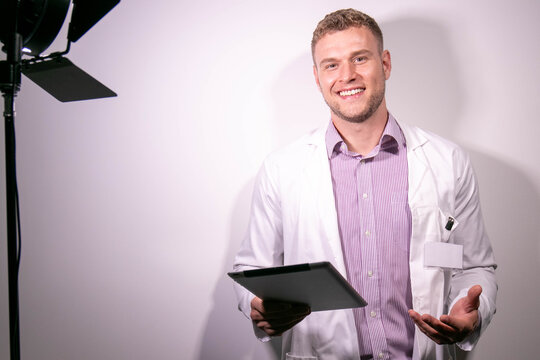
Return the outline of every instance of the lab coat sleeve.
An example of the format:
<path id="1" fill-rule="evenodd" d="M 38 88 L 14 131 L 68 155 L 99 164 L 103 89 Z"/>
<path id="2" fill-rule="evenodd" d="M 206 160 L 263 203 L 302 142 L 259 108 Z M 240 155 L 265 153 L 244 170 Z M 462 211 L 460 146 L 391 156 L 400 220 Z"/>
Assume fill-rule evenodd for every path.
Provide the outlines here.
<path id="1" fill-rule="evenodd" d="M 251 215 L 247 232 L 239 251 L 236 256 L 233 267 L 234 271 L 239 271 L 267 267 L 283 265 L 283 238 L 279 191 L 277 184 L 277 171 L 271 160 L 267 159 L 264 163 L 256 178 L 252 201 Z M 250 318 L 251 304 L 254 295 L 243 287 L 235 283 L 234 286 L 238 301 L 239 310 L 243 312 L 246 317 Z M 254 326 L 255 335 L 264 342 L 270 339 L 264 332 Z"/>
<path id="2" fill-rule="evenodd" d="M 469 288 L 477 284 L 482 286 L 483 291 L 480 297 L 480 305 L 479 309 L 480 323 L 479 327 L 462 342 L 457 345 L 462 349 L 468 351 L 472 349 L 490 322 L 496 310 L 497 285 L 495 275 L 496 264 L 490 242 L 485 231 L 481 212 L 477 182 L 468 156 L 458 149 L 455 154 L 455 177 L 456 181 L 455 192 L 455 218 L 459 221 L 459 225 L 456 229 L 452 241 L 463 246 L 463 269 L 454 271 L 451 279 L 449 297 L 450 308 L 461 298 L 467 295 Z"/>

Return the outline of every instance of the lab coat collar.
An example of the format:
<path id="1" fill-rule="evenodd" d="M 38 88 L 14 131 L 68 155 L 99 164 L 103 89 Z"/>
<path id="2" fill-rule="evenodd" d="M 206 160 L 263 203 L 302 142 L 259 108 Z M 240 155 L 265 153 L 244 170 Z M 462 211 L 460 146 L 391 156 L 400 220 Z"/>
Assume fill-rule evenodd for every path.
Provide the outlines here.
<path id="1" fill-rule="evenodd" d="M 396 120 L 398 124 L 403 132 L 405 139 L 406 145 L 409 151 L 414 151 L 425 144 L 429 141 L 423 132 L 419 132 L 417 128 L 412 126 L 405 123 L 402 123 Z M 319 146 L 326 147 L 325 136 L 326 132 L 331 123 L 330 122 L 324 126 L 320 127 L 309 134 L 307 140 L 308 144 L 318 147 Z"/>

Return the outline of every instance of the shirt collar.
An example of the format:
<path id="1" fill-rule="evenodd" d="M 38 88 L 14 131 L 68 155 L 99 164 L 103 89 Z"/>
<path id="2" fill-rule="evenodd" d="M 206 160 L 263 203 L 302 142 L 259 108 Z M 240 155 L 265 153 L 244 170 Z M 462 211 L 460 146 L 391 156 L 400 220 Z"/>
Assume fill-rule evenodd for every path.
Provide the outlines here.
<path id="1" fill-rule="evenodd" d="M 378 145 L 374 149 L 367 157 L 375 156 L 379 151 L 396 152 L 402 147 L 405 147 L 405 138 L 397 122 L 393 116 L 389 114 L 388 120 Z M 328 158 L 332 158 L 332 155 L 341 151 L 342 144 L 346 149 L 346 145 L 343 140 L 332 121 L 330 119 L 330 123 L 327 129 L 325 137 L 326 147 Z"/>

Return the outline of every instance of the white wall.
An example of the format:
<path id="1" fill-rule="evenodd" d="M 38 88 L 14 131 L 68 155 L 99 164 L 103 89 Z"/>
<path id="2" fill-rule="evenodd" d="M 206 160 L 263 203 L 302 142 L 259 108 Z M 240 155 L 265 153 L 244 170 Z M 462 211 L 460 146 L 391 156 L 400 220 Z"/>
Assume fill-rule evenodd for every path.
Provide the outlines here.
<path id="1" fill-rule="evenodd" d="M 216 1 L 206 2 L 125 0 L 71 48 L 68 58 L 119 93 L 119 98 L 61 104 L 25 78 L 17 102 L 18 171 L 22 213 L 23 254 L 20 281 L 22 359 L 58 360 L 227 359 L 275 359 L 275 348 L 254 341 L 249 324 L 236 309 L 230 280 L 225 276 L 246 227 L 253 178 L 265 154 L 329 119 L 328 112 L 312 80 L 309 46 L 312 30 L 325 13 L 344 7 L 358 7 L 378 19 L 393 57 L 393 74 L 388 83 L 388 106 L 398 119 L 433 130 L 463 145 L 470 152 L 479 177 L 485 217 L 499 264 L 498 276 L 500 284 L 497 315 L 477 349 L 474 359 L 534 359 L 536 354 L 540 266 L 540 181 L 539 140 L 540 45 L 538 41 L 540 2 L 532 0 L 494 1 L 367 0 L 363 1 Z M 6 245 L 0 246 L 0 359 L 8 359 Z M 4 205 L 0 209 L 0 226 L 5 227 Z"/>

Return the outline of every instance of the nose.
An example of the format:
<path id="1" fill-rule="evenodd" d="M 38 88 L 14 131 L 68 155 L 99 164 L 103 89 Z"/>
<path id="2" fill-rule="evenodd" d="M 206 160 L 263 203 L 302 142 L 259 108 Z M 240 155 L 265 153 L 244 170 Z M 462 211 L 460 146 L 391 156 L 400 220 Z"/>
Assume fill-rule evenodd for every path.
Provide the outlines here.
<path id="1" fill-rule="evenodd" d="M 347 63 L 342 66 L 341 65 L 340 80 L 343 82 L 350 82 L 354 80 L 355 80 L 356 76 L 355 68 L 354 64 L 350 63 Z"/>

